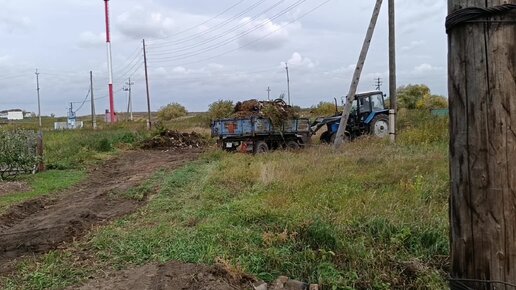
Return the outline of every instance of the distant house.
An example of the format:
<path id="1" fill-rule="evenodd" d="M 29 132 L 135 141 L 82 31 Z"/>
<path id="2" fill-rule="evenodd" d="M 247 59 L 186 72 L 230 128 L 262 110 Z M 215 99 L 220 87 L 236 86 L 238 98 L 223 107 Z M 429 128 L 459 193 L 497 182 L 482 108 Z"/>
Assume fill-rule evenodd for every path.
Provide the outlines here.
<path id="1" fill-rule="evenodd" d="M 11 109 L 13 110 L 8 110 L 0 111 L 0 119 L 6 119 L 10 121 L 21 120 L 25 119 L 24 118 L 24 111 L 20 109 Z"/>

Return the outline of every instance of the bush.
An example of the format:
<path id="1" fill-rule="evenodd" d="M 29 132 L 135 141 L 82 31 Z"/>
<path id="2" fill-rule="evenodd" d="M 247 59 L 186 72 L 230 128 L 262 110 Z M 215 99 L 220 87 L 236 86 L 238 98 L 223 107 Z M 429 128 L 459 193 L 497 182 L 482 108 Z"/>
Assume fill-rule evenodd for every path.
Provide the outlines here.
<path id="1" fill-rule="evenodd" d="M 185 107 L 181 105 L 178 103 L 172 103 L 168 105 L 163 107 L 162 107 L 158 113 L 158 119 L 161 121 L 170 121 L 170 120 L 185 116 L 189 113 L 188 112 Z"/>
<path id="2" fill-rule="evenodd" d="M 318 117 L 327 116 L 331 116 L 335 115 L 336 111 L 335 104 L 328 102 L 320 102 L 316 107 L 312 107 L 312 113 Z"/>
<path id="3" fill-rule="evenodd" d="M 16 175 L 17 173 L 24 172 L 32 172 L 39 161 L 39 157 L 37 155 L 37 135 L 32 131 L 20 131 L 11 132 L 7 131 L 0 131 L 0 180 L 4 179 L 9 176 Z"/>
<path id="4" fill-rule="evenodd" d="M 399 140 L 401 144 L 420 145 L 438 143 L 446 144 L 449 139 L 449 119 L 441 117 L 433 116 L 429 111 L 417 110 L 411 110 L 401 109 L 398 114 Z"/>
<path id="5" fill-rule="evenodd" d="M 219 100 L 209 105 L 209 109 L 208 113 L 211 120 L 222 119 L 231 117 L 232 114 L 234 110 L 234 106 L 233 101 L 227 100 Z"/>

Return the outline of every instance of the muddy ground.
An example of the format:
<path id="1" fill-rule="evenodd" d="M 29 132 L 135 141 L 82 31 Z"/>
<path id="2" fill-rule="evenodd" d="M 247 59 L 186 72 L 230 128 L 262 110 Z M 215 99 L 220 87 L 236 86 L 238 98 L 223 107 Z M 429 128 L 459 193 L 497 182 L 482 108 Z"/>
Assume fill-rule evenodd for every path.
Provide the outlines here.
<path id="1" fill-rule="evenodd" d="M 66 242 L 72 241 L 83 234 L 94 225 L 99 224 L 131 213 L 147 202 L 128 199 L 116 194 L 126 192 L 130 189 L 140 185 L 157 171 L 161 169 L 175 169 L 197 158 L 201 152 L 198 148 L 187 150 L 153 151 L 133 151 L 123 153 L 118 157 L 91 171 L 89 178 L 70 189 L 56 195 L 56 198 L 42 198 L 26 202 L 12 208 L 4 215 L 0 217 L 0 274 L 11 272 L 15 261 L 23 256 L 43 253 L 56 248 Z"/>
<path id="2" fill-rule="evenodd" d="M 137 268 L 113 273 L 104 278 L 90 281 L 81 287 L 76 286 L 67 289 L 91 290 L 98 289 L 105 290 L 112 289 L 117 290 L 134 289 L 145 290 L 168 289 L 191 290 L 231 290 L 252 289 L 252 279 L 247 277 L 236 277 L 221 267 L 179 263 L 180 262 L 171 262 L 163 265 L 151 264 Z"/>

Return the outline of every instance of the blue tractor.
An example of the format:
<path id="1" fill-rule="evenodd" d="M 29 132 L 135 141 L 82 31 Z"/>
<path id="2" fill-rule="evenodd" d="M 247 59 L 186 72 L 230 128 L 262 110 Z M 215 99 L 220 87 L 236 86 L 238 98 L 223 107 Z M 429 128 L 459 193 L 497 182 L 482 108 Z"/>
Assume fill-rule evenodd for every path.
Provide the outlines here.
<path id="1" fill-rule="evenodd" d="M 346 139 L 351 140 L 364 135 L 372 135 L 383 139 L 389 135 L 389 111 L 385 106 L 385 95 L 380 91 L 372 91 L 374 92 L 361 93 L 356 95 L 352 105 L 352 108 L 346 129 Z M 332 143 L 335 139 L 340 123 L 342 113 L 337 111 L 333 117 L 327 117 L 317 118 L 312 125 L 312 131 L 315 133 L 325 126 L 327 130 L 320 136 L 321 143 Z"/>

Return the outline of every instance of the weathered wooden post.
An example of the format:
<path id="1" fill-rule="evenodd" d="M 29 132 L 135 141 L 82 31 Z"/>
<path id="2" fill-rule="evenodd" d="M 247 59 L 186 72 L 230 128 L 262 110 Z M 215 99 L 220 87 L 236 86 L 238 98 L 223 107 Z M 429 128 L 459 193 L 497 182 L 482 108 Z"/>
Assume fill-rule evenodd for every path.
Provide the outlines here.
<path id="1" fill-rule="evenodd" d="M 516 289 L 516 214 L 516 8 L 516 0 L 448 0 L 450 15 L 447 20 L 447 31 L 449 35 L 449 84 L 450 118 L 451 197 L 450 201 L 451 251 L 452 267 L 450 281 L 451 289 Z"/>

